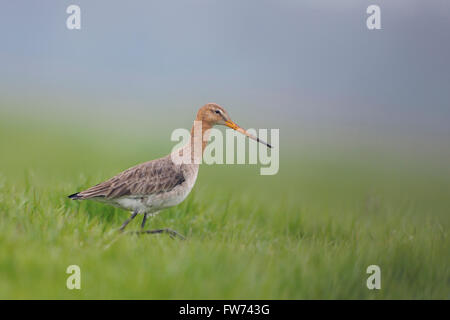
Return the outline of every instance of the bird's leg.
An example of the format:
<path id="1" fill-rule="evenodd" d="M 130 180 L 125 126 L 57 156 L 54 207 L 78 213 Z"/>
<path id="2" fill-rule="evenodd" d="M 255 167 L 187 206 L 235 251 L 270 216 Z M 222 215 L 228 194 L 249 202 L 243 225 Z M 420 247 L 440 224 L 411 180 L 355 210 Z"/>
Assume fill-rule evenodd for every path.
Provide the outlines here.
<path id="1" fill-rule="evenodd" d="M 121 231 L 123 231 L 130 221 L 134 219 L 138 213 L 137 211 L 134 211 L 129 219 L 126 220 L 119 229 Z"/>
<path id="2" fill-rule="evenodd" d="M 148 214 L 146 213 L 144 213 L 144 215 L 141 225 L 141 229 L 143 229 L 145 225 L 147 218 Z"/>
<path id="3" fill-rule="evenodd" d="M 173 238 L 179 237 L 181 240 L 185 240 L 185 237 L 183 236 L 179 233 L 171 229 L 167 228 L 162 228 L 164 229 L 145 230 L 137 231 L 134 233 L 139 234 L 154 234 L 163 233 L 167 233 Z"/>
<path id="4" fill-rule="evenodd" d="M 141 225 L 141 230 L 137 231 L 131 231 L 128 233 L 135 234 L 152 234 L 167 233 L 173 238 L 178 237 L 183 240 L 186 238 L 174 230 L 167 228 L 151 230 L 143 230 L 143 229 L 148 218 L 148 216 L 153 215 L 150 213 L 144 213 L 144 216 Z M 134 214 L 129 220 L 131 221 L 135 216 Z M 126 221 L 123 227 L 127 225 L 126 224 L 130 221 Z"/>

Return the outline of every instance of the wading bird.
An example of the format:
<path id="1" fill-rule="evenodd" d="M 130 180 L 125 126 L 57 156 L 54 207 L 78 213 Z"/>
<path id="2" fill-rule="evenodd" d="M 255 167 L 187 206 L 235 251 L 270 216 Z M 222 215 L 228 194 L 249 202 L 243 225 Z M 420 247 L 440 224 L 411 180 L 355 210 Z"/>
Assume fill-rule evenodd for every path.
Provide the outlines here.
<path id="1" fill-rule="evenodd" d="M 269 144 L 250 134 L 232 121 L 226 111 L 217 104 L 209 103 L 199 109 L 191 131 L 191 141 L 185 146 L 162 158 L 143 163 L 128 169 L 106 181 L 96 185 L 86 190 L 67 196 L 74 200 L 94 200 L 118 207 L 131 212 L 131 217 L 124 222 L 119 230 L 123 231 L 128 224 L 132 220 L 139 214 L 143 215 L 141 230 L 136 232 L 149 234 L 162 233 L 167 233 L 173 237 L 177 236 L 184 238 L 177 232 L 168 228 L 151 230 L 143 230 L 148 217 L 155 215 L 161 210 L 177 205 L 185 199 L 195 184 L 199 168 L 199 160 L 207 144 L 209 130 L 215 125 L 225 125 L 271 148 Z M 175 152 L 179 156 L 186 156 L 190 161 L 180 163 L 173 161 Z M 195 151 L 199 140 L 201 153 Z"/>

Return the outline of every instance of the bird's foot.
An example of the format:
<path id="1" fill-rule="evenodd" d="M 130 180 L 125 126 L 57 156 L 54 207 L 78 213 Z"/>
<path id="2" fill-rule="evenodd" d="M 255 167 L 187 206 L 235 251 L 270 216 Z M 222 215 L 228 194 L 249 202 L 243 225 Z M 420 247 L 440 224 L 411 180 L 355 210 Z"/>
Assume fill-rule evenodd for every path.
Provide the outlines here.
<path id="1" fill-rule="evenodd" d="M 168 233 L 171 238 L 175 238 L 178 237 L 182 240 L 185 240 L 185 237 L 176 231 L 168 228 L 165 228 L 161 229 L 147 230 L 133 231 L 129 233 L 138 234 L 151 234 Z"/>

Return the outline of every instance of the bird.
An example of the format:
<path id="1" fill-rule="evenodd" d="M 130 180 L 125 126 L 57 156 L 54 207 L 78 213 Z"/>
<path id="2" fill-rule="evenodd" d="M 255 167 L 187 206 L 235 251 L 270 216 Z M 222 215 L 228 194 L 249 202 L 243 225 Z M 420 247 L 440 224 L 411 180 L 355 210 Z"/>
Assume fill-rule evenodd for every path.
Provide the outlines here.
<path id="1" fill-rule="evenodd" d="M 77 192 L 67 197 L 73 200 L 91 200 L 111 205 L 130 212 L 131 216 L 118 228 L 122 232 L 130 222 L 138 215 L 142 215 L 141 230 L 133 232 L 140 234 L 152 234 L 167 233 L 173 238 L 178 237 L 184 239 L 183 235 L 169 228 L 149 230 L 144 230 L 147 219 L 157 214 L 162 210 L 178 205 L 186 198 L 191 191 L 196 181 L 199 169 L 199 159 L 202 155 L 208 141 L 209 129 L 216 125 L 224 125 L 245 135 L 254 140 L 272 148 L 272 146 L 249 133 L 233 122 L 225 109 L 215 103 L 207 103 L 198 110 L 194 123 L 191 130 L 190 142 L 164 157 L 139 164 L 128 169 L 99 184 L 93 186 L 83 191 Z M 173 161 L 178 156 L 191 161 Z M 196 149 L 197 142 L 202 144 Z M 201 148 L 201 153 L 197 151 Z"/>

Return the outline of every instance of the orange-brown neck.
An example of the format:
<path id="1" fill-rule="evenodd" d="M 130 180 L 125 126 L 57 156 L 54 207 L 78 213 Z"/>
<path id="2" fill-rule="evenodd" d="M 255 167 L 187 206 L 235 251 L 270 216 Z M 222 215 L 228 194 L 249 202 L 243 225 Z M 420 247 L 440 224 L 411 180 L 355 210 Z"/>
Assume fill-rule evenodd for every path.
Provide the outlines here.
<path id="1" fill-rule="evenodd" d="M 191 153 L 193 160 L 195 157 L 195 152 L 197 156 L 202 156 L 209 139 L 209 129 L 211 129 L 213 125 L 209 122 L 196 119 L 191 129 Z M 196 151 L 196 146 L 201 146 L 201 152 L 199 147 Z"/>

